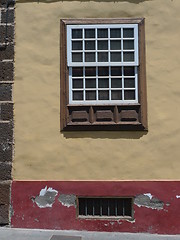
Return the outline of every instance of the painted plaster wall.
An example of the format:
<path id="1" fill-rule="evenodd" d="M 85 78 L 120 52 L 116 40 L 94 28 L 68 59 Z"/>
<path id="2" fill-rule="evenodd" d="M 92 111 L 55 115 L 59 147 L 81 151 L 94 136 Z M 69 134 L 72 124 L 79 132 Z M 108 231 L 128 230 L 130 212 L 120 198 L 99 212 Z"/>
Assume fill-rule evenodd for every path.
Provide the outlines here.
<path id="1" fill-rule="evenodd" d="M 180 0 L 149 0 L 89 1 L 47 1 L 43 0 L 39 2 L 33 1 L 18 0 L 16 6 L 16 32 L 14 97 L 15 105 L 15 156 L 13 168 L 13 179 L 22 179 L 37 180 L 41 179 L 52 180 L 65 180 L 82 179 L 86 180 L 141 179 L 178 179 L 180 164 L 179 158 L 180 126 L 179 94 L 180 58 L 180 47 L 179 43 L 180 33 Z M 148 115 L 149 133 L 135 132 L 77 132 L 60 134 L 60 56 L 59 52 L 60 34 L 60 18 L 85 18 L 87 17 L 95 18 L 99 17 L 108 18 L 113 17 L 117 18 L 126 17 L 146 17 L 147 84 L 148 96 Z"/>

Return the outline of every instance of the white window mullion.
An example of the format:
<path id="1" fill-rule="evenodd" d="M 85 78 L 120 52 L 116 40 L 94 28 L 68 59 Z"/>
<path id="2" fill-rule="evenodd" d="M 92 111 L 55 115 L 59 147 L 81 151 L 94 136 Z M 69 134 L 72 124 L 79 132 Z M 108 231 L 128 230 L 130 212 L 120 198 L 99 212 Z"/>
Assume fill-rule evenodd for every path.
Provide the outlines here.
<path id="1" fill-rule="evenodd" d="M 73 101 L 73 97 L 72 86 L 72 67 L 69 67 L 69 102 L 71 103 Z"/>
<path id="2" fill-rule="evenodd" d="M 84 103 L 86 100 L 84 99 L 86 99 L 85 86 L 85 67 L 83 67 L 83 99 Z"/>
<path id="3" fill-rule="evenodd" d="M 111 100 L 111 67 L 109 65 L 109 100 Z"/>
<path id="4" fill-rule="evenodd" d="M 96 65 L 96 99 L 98 102 L 98 67 Z"/>
<path id="5" fill-rule="evenodd" d="M 122 67 L 122 100 L 124 103 L 124 67 Z"/>
<path id="6" fill-rule="evenodd" d="M 124 60 L 123 59 L 123 28 L 121 28 L 121 62 L 122 64 Z"/>
<path id="7" fill-rule="evenodd" d="M 138 68 L 136 65 L 135 70 L 135 98 L 138 103 Z"/>

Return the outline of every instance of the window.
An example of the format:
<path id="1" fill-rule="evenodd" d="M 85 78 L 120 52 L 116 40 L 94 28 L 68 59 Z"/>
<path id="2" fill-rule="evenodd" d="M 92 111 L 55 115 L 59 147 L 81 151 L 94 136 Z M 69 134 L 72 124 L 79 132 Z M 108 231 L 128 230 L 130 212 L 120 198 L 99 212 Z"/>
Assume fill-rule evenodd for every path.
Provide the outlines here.
<path id="1" fill-rule="evenodd" d="M 145 69 L 145 49 L 144 26 L 144 19 L 93 19 L 79 20 L 61 20 L 61 23 L 61 121 L 61 130 L 147 130 L 146 88 Z"/>
<path id="2" fill-rule="evenodd" d="M 133 211 L 132 207 L 133 203 L 133 198 L 122 198 L 114 197 L 116 198 L 111 198 L 105 197 L 107 198 L 100 197 L 102 198 L 96 197 L 92 198 L 86 197 L 88 198 L 78 198 L 78 216 L 81 218 L 125 218 L 132 219 L 133 217 Z"/>

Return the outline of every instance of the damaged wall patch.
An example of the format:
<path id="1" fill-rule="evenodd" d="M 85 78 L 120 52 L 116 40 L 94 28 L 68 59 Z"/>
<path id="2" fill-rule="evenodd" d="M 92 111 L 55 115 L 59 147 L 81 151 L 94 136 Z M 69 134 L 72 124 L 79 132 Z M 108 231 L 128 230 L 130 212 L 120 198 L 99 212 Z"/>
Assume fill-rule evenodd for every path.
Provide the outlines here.
<path id="1" fill-rule="evenodd" d="M 36 203 L 39 208 L 41 208 L 52 207 L 52 206 L 55 201 L 55 197 L 57 196 L 58 192 L 58 191 L 54 189 L 49 187 L 48 189 L 46 185 L 46 187 L 40 191 L 39 196 L 34 197 L 33 196 L 32 201 Z"/>
<path id="2" fill-rule="evenodd" d="M 68 195 L 64 194 L 61 194 L 58 199 L 60 203 L 64 206 L 69 207 L 73 206 L 76 207 L 76 196 L 72 194 Z"/>
<path id="3" fill-rule="evenodd" d="M 150 194 L 139 194 L 141 195 L 137 195 L 134 200 L 134 204 L 138 206 L 139 207 L 144 207 L 153 209 L 162 210 L 164 206 L 164 203 L 160 200 L 154 197 Z"/>

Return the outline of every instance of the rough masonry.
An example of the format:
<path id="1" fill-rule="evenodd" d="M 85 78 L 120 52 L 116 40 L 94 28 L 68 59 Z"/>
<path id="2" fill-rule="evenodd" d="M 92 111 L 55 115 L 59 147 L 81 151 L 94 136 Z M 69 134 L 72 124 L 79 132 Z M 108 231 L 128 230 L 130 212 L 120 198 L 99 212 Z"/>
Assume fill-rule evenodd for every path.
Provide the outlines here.
<path id="1" fill-rule="evenodd" d="M 14 26 L 15 22 L 14 17 L 15 5 L 15 1 L 9 0 L 1 0 L 0 3 L 0 226 L 9 224 L 9 217 L 10 197 L 11 175 L 12 164 L 13 158 L 13 128 L 14 124 L 13 119 L 13 104 L 12 93 L 14 78 Z"/>

